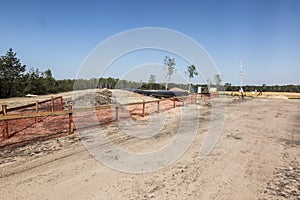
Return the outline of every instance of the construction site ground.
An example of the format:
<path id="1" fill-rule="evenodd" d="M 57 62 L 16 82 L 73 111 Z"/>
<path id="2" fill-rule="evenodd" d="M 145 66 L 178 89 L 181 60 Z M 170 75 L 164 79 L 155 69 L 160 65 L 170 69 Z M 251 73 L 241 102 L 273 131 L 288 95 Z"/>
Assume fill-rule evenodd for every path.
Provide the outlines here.
<path id="1" fill-rule="evenodd" d="M 209 99 L 202 100 L 197 104 L 185 105 L 198 108 L 202 111 L 199 120 L 200 125 L 196 136 L 188 150 L 175 162 L 164 168 L 154 172 L 141 174 L 127 173 L 109 168 L 98 161 L 87 151 L 76 131 L 73 135 L 33 142 L 24 146 L 0 149 L 0 199 L 141 199 L 228 199 L 300 199 L 300 101 L 296 99 L 268 98 L 247 98 L 243 100 L 237 97 L 227 97 L 225 120 L 222 133 L 215 147 L 208 156 L 199 158 L 199 150 L 209 127 L 211 107 Z M 135 150 L 141 151 L 149 151 L 159 144 L 164 144 L 173 138 L 180 118 L 176 117 L 181 107 L 173 109 L 167 109 L 162 113 L 154 113 L 153 115 L 165 115 L 167 119 L 161 132 L 154 137 L 144 140 L 138 140 L 133 137 L 120 138 L 119 144 L 125 146 L 134 146 Z M 150 114 L 143 118 L 137 118 L 129 123 L 130 126 L 142 126 L 153 116 Z M 109 132 L 114 133 L 114 138 L 118 139 L 119 134 L 115 124 L 101 127 Z M 195 121 L 184 121 L 193 125 Z"/>

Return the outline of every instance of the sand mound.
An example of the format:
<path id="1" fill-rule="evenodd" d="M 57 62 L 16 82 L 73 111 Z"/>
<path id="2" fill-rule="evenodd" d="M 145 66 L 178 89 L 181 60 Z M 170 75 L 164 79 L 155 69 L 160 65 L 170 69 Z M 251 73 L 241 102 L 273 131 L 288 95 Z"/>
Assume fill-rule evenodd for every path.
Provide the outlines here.
<path id="1" fill-rule="evenodd" d="M 277 95 L 279 96 L 267 96 L 267 98 L 278 99 L 288 99 L 288 97 L 281 95 Z"/>
<path id="2" fill-rule="evenodd" d="M 181 92 L 187 92 L 189 91 L 176 87 L 174 87 L 170 89 L 170 91 Z"/>

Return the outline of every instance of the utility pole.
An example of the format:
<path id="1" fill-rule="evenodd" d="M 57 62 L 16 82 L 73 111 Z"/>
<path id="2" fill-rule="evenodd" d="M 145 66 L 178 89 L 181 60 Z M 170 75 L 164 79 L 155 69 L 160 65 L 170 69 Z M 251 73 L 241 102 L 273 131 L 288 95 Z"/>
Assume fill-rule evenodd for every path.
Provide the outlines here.
<path id="1" fill-rule="evenodd" d="M 242 97 L 243 98 L 244 98 L 243 91 L 244 93 L 242 86 L 242 61 L 240 61 L 240 90 Z"/>

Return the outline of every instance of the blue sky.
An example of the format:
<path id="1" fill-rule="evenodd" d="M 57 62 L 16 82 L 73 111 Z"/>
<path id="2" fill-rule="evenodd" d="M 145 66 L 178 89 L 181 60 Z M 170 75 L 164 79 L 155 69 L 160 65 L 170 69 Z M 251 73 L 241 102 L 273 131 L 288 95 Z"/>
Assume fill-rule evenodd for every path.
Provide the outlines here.
<path id="1" fill-rule="evenodd" d="M 183 33 L 191 37 L 206 49 L 218 67 L 223 77 L 224 82 L 228 82 L 239 85 L 239 62 L 243 61 L 243 78 L 244 84 L 260 85 L 264 83 L 273 85 L 278 84 L 300 84 L 300 63 L 299 59 L 300 51 L 300 0 L 228 0 L 196 1 L 136 0 L 71 1 L 9 0 L 0 0 L 1 9 L 0 16 L 1 21 L 0 36 L 0 54 L 4 55 L 11 46 L 23 63 L 29 67 L 37 67 L 42 70 L 51 69 L 56 79 L 72 78 L 76 77 L 81 65 L 92 50 L 100 43 L 111 36 L 120 32 L 135 28 L 148 27 L 159 27 L 172 29 Z M 176 67 L 183 72 L 186 66 L 180 61 Z"/>

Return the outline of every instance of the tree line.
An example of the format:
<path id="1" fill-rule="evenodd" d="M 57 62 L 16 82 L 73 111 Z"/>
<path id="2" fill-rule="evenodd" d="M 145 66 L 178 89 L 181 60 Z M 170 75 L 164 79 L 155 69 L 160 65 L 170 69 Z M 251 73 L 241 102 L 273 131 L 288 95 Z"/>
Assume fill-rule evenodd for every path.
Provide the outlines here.
<path id="1" fill-rule="evenodd" d="M 17 57 L 15 52 L 10 48 L 5 55 L 0 57 L 0 98 L 4 98 L 13 97 L 23 96 L 27 94 L 34 94 L 38 95 L 54 93 L 65 91 L 69 91 L 73 89 L 74 81 L 69 79 L 63 80 L 55 80 L 53 77 L 50 68 L 43 72 L 38 69 L 32 68 L 26 73 L 26 65 L 23 65 Z"/>
<path id="2" fill-rule="evenodd" d="M 90 89 L 95 88 L 106 88 L 110 89 L 117 88 L 123 89 L 124 88 L 156 89 L 163 89 L 163 85 L 154 82 L 152 83 L 139 82 L 127 80 L 121 80 L 117 78 L 107 77 L 109 78 L 94 78 L 86 80 L 87 79 L 72 79 L 56 80 L 53 76 L 51 70 L 41 71 L 37 68 L 30 68 L 26 73 L 26 65 L 23 65 L 17 57 L 17 54 L 10 48 L 5 55 L 0 57 L 0 98 L 17 97 L 24 96 L 28 94 L 41 95 L 48 94 L 52 94 L 69 91 L 76 90 Z M 170 83 L 170 87 L 184 87 L 184 84 L 178 84 Z"/>
<path id="3" fill-rule="evenodd" d="M 175 69 L 175 60 L 165 56 L 164 62 L 167 67 L 166 79 L 166 83 L 156 83 L 156 77 L 151 74 L 148 82 L 139 82 L 109 77 L 107 78 L 93 78 L 88 80 L 84 79 L 72 79 L 56 80 L 53 76 L 51 70 L 41 71 L 37 68 L 30 68 L 26 73 L 26 65 L 23 65 L 17 57 L 17 54 L 10 48 L 5 55 L 0 57 L 0 98 L 24 96 L 27 94 L 43 95 L 44 94 L 53 94 L 67 91 L 88 89 L 95 88 L 106 88 L 110 89 L 117 88 L 121 89 L 128 88 L 151 89 L 156 89 L 154 90 L 178 87 L 187 90 L 196 86 L 191 84 L 191 79 L 198 75 L 195 65 L 188 66 L 186 73 L 190 81 L 188 85 L 185 84 L 169 83 L 170 78 Z M 243 86 L 244 91 L 256 91 L 254 90 L 265 92 L 265 91 L 278 92 L 300 92 L 300 85 L 268 86 L 264 84 L 261 86 Z M 238 86 L 232 86 L 229 82 L 224 85 L 224 91 L 239 91 L 240 87 Z M 216 78 L 216 83 L 219 81 Z M 217 83 L 216 86 L 220 87 Z"/>
<path id="4" fill-rule="evenodd" d="M 262 86 L 250 85 L 241 86 L 243 87 L 243 91 L 248 92 L 256 91 L 261 92 L 294 92 L 299 93 L 300 91 L 300 85 L 277 85 L 269 86 L 265 84 L 260 85 Z M 238 91 L 240 90 L 240 86 L 233 86 L 229 83 L 225 83 L 224 88 L 225 91 Z"/>

